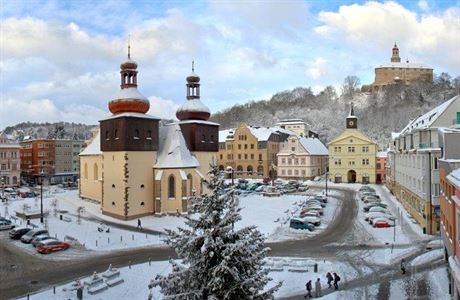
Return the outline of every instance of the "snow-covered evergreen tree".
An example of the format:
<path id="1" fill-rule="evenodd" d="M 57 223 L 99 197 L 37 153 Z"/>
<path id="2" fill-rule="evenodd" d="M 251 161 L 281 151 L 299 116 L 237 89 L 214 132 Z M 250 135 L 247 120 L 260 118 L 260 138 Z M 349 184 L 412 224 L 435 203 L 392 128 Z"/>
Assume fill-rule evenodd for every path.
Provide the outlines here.
<path id="1" fill-rule="evenodd" d="M 211 299 L 215 300 L 232 299 L 274 299 L 273 293 L 280 287 L 281 282 L 264 292 L 265 285 L 272 279 L 268 277 L 268 271 L 263 268 L 265 258 L 269 248 L 264 247 L 264 236 L 253 226 L 235 230 L 233 225 L 241 219 L 238 197 L 231 191 L 225 191 L 223 178 L 215 165 L 211 165 L 210 180 L 205 182 L 209 190 L 209 194 L 198 197 L 192 203 L 193 209 L 196 213 L 190 217 L 186 217 L 186 224 L 188 228 L 180 228 L 176 231 L 168 231 L 167 244 L 174 248 L 182 262 L 171 261 L 172 271 L 168 276 L 158 275 L 151 283 L 150 287 L 159 286 L 166 299 Z"/>

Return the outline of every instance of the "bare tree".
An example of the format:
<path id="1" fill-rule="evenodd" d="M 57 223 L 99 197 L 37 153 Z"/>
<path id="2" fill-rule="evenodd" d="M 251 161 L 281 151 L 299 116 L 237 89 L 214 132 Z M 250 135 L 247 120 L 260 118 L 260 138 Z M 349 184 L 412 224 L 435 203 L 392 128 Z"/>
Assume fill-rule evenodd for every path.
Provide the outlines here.
<path id="1" fill-rule="evenodd" d="M 342 87 L 342 95 L 347 96 L 345 97 L 350 97 L 352 98 L 358 90 L 360 85 L 360 79 L 356 76 L 352 75 L 348 75 L 350 76 L 345 77 Z"/>

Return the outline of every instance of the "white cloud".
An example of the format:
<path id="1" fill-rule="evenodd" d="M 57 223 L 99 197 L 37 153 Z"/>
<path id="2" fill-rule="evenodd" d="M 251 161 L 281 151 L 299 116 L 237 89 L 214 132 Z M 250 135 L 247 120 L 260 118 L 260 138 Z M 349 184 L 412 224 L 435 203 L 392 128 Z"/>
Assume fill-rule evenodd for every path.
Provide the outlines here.
<path id="1" fill-rule="evenodd" d="M 179 105 L 170 100 L 163 99 L 160 97 L 152 96 L 148 98 L 150 102 L 150 108 L 148 112 L 148 114 L 150 114 L 159 117 L 163 119 L 171 119 L 176 120 L 176 112 L 179 107 Z"/>
<path id="2" fill-rule="evenodd" d="M 386 2 L 382 3 L 371 1 L 362 5 L 356 4 L 340 7 L 338 12 L 320 12 L 319 19 L 323 24 L 315 28 L 316 33 L 324 37 L 346 42 L 352 51 L 365 49 L 377 53 L 383 50 L 387 53 L 394 42 L 398 42 L 402 56 L 408 56 L 411 61 L 415 59 L 430 65 L 436 64 L 441 65 L 448 70 L 454 71 L 460 68 L 460 24 L 459 20 L 460 16 L 459 8 L 450 8 L 440 14 L 419 16 L 396 2 Z"/>
<path id="3" fill-rule="evenodd" d="M 314 79 L 319 79 L 319 78 L 324 76 L 329 73 L 327 62 L 327 60 L 321 57 L 319 57 L 309 66 L 307 70 L 310 77 Z"/>
<path id="4" fill-rule="evenodd" d="M 423 11 L 428 11 L 429 9 L 429 5 L 427 0 L 419 0 L 417 4 L 419 8 Z"/>

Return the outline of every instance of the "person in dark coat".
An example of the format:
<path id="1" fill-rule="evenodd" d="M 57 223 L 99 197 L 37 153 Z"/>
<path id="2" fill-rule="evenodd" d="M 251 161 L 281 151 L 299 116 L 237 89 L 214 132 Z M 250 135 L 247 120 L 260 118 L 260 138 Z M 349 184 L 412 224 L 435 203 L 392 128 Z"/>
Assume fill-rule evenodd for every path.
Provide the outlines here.
<path id="1" fill-rule="evenodd" d="M 141 229 L 142 231 L 141 221 L 139 218 L 138 221 L 137 229 Z"/>
<path id="2" fill-rule="evenodd" d="M 332 284 L 331 284 L 333 281 L 334 280 L 332 275 L 329 271 L 326 276 L 327 278 L 327 282 L 330 289 L 332 286 Z"/>
<path id="3" fill-rule="evenodd" d="M 312 283 L 310 279 L 306 284 L 307 295 L 306 293 L 305 298 L 308 297 L 312 297 L 311 293 L 312 287 Z"/>
<path id="4" fill-rule="evenodd" d="M 406 273 L 406 264 L 405 259 L 402 259 L 401 262 L 400 267 L 403 275 L 404 274 Z"/>
<path id="5" fill-rule="evenodd" d="M 333 274 L 334 282 L 334 286 L 337 291 L 338 289 L 338 283 L 340 280 L 341 279 L 338 274 L 334 272 Z"/>

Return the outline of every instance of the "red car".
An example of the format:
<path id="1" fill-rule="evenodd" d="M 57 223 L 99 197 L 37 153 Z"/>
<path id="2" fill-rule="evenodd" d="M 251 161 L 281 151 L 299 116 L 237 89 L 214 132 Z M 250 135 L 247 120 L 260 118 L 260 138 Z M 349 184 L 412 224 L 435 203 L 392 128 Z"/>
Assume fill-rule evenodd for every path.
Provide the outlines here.
<path id="1" fill-rule="evenodd" d="M 395 226 L 394 221 L 389 220 L 384 218 L 377 218 L 373 220 L 373 227 L 376 228 L 385 228 Z"/>
<path id="2" fill-rule="evenodd" d="M 48 254 L 52 252 L 65 250 L 69 248 L 71 244 L 57 240 L 53 240 L 49 239 L 51 240 L 45 240 L 39 243 L 37 247 L 37 251 L 40 253 L 44 254 Z"/>

